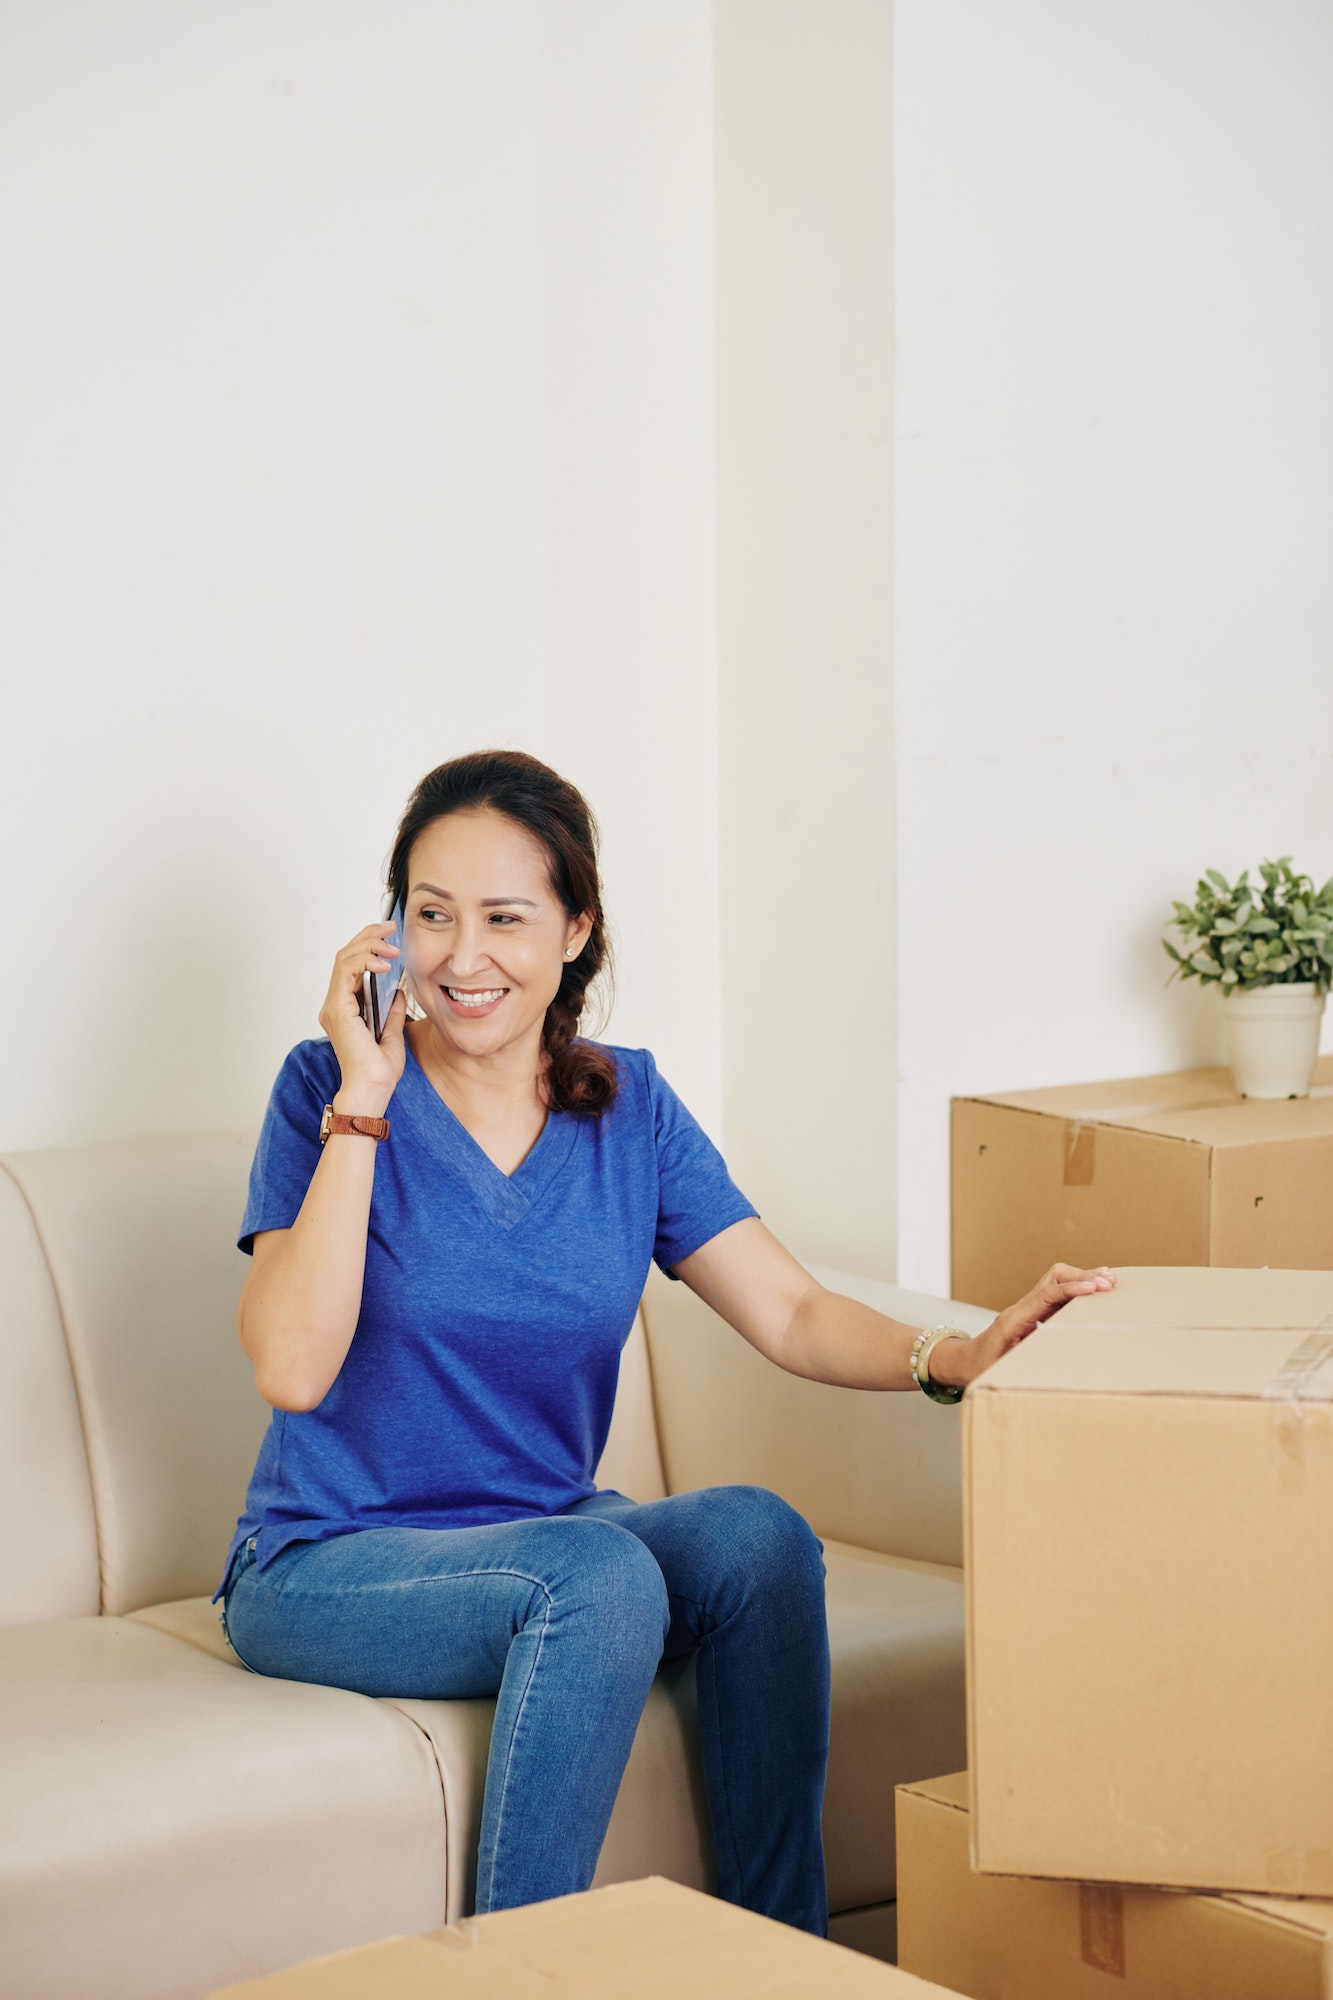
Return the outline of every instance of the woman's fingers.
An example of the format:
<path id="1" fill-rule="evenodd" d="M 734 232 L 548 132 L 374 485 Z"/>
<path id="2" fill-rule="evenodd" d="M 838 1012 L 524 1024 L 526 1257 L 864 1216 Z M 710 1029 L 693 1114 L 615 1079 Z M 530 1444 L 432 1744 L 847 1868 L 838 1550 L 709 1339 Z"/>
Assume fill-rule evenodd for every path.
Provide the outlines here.
<path id="1" fill-rule="evenodd" d="M 1055 1264 L 1026 1297 L 1000 1313 L 978 1340 L 979 1372 L 1019 1344 L 1039 1325 L 1051 1317 L 1072 1299 L 1111 1289 L 1116 1283 L 1115 1273 L 1107 1266 L 1088 1270 L 1066 1264 Z"/>
<path id="2" fill-rule="evenodd" d="M 1052 1267 L 1028 1296 L 1008 1311 L 1028 1323 L 1026 1331 L 1048 1318 L 1076 1297 L 1087 1296 L 1113 1288 L 1116 1282 L 1114 1273 L 1107 1266 L 1089 1270 L 1065 1264 L 1057 1264 Z"/>
<path id="3" fill-rule="evenodd" d="M 401 1065 L 406 1017 L 406 994 L 400 989 L 394 996 L 382 1030 L 379 1046 L 381 1051 L 393 1062 Z"/>
<path id="4" fill-rule="evenodd" d="M 391 1090 L 402 1070 L 404 1060 L 403 1027 L 406 1002 L 401 993 L 395 995 L 378 1045 L 361 1012 L 361 996 L 366 973 L 380 974 L 394 970 L 402 955 L 400 949 L 386 942 L 395 925 L 389 920 L 368 925 L 337 952 L 329 987 L 319 1019 L 337 1054 L 345 1085 L 354 1075 L 373 1085 L 387 1081 Z"/>
<path id="5" fill-rule="evenodd" d="M 390 971 L 401 956 L 400 948 L 386 944 L 386 936 L 394 927 L 392 923 L 378 923 L 367 927 L 337 953 L 329 997 L 331 1001 L 336 988 L 359 1010 L 359 995 L 365 972 L 382 973 Z"/>
<path id="6" fill-rule="evenodd" d="M 336 967 L 358 978 L 367 970 L 387 971 L 401 955 L 401 948 L 387 944 L 387 936 L 394 928 L 393 923 L 378 923 L 367 927 L 338 952 L 335 962 Z"/>
<path id="7" fill-rule="evenodd" d="M 1089 1270 L 1058 1263 L 1049 1270 L 1029 1297 L 1053 1306 L 1065 1303 L 1075 1297 L 1088 1295 L 1111 1288 L 1115 1282 L 1114 1274 L 1106 1267 Z"/>

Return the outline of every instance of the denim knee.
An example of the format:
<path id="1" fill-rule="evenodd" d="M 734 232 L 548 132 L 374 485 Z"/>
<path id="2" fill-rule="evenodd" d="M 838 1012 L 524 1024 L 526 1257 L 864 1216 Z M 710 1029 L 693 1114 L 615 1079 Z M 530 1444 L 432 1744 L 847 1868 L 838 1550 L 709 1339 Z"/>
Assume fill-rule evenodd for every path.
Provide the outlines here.
<path id="1" fill-rule="evenodd" d="M 823 1602 L 825 1576 L 822 1545 L 804 1518 L 780 1496 L 765 1488 L 749 1485 L 711 1489 L 706 1495 L 716 1530 L 733 1558 L 734 1565 L 751 1589 L 779 1587 L 784 1593 L 808 1594 Z"/>
<path id="2" fill-rule="evenodd" d="M 664 1644 L 670 1617 L 666 1584 L 657 1561 L 645 1545 L 629 1531 L 610 1521 L 573 1519 L 561 1522 L 562 1580 L 552 1587 L 553 1609 L 557 1614 L 572 1610 L 593 1611 L 617 1640 L 632 1645 L 641 1643 L 657 1655 Z"/>

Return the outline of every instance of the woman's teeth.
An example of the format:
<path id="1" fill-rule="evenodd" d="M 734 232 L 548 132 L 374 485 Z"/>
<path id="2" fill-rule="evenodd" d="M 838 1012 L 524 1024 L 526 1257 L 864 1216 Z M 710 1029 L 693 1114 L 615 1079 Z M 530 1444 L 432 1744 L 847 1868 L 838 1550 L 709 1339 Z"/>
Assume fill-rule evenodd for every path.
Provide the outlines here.
<path id="1" fill-rule="evenodd" d="M 480 1007 L 503 998 L 507 989 L 497 989 L 479 992 L 450 988 L 446 988 L 449 997 L 458 1004 L 465 1006 Z"/>

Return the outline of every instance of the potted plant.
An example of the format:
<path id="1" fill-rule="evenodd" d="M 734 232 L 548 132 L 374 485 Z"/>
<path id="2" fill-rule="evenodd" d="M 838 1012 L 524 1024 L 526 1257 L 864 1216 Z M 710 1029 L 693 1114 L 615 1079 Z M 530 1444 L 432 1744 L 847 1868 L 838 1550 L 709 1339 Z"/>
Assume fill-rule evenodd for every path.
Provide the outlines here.
<path id="1" fill-rule="evenodd" d="M 1251 886 L 1248 869 L 1232 885 L 1214 868 L 1199 881 L 1194 905 L 1176 902 L 1173 923 L 1183 948 L 1162 939 L 1177 976 L 1221 986 L 1230 1064 L 1238 1092 L 1246 1097 L 1281 1098 L 1307 1095 L 1318 1051 L 1321 1020 L 1333 972 L 1333 877 L 1317 892 L 1311 879 L 1292 870 L 1291 856 L 1259 865 L 1260 883 Z"/>

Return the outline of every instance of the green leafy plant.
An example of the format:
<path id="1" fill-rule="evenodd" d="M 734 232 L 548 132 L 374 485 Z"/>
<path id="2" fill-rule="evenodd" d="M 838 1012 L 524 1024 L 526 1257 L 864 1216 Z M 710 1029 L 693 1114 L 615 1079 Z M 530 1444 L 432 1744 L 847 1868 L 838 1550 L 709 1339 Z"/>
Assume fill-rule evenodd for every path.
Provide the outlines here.
<path id="1" fill-rule="evenodd" d="M 1219 871 L 1210 868 L 1198 883 L 1194 905 L 1177 901 L 1171 927 L 1178 933 L 1182 950 L 1163 938 L 1163 947 L 1174 963 L 1173 977 L 1219 983 L 1227 991 L 1310 981 L 1325 993 L 1333 982 L 1333 877 L 1316 892 L 1311 878 L 1294 872 L 1289 856 L 1259 864 L 1260 883 L 1252 886 L 1246 869 L 1232 886 Z"/>

